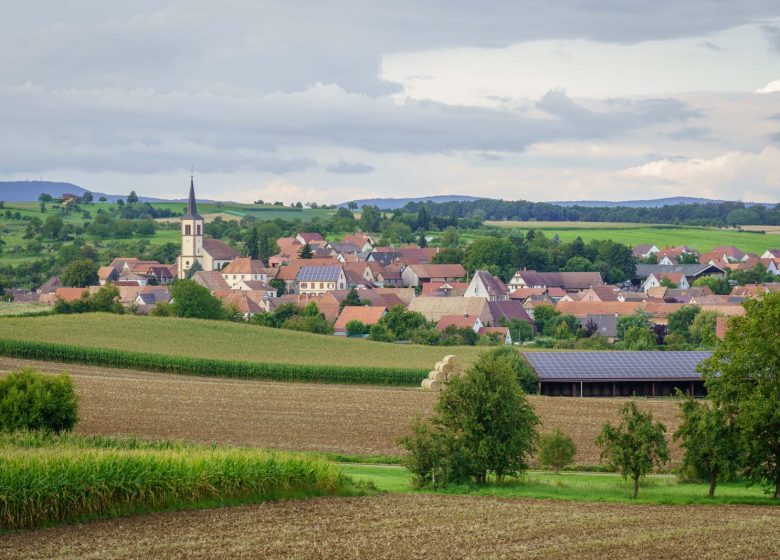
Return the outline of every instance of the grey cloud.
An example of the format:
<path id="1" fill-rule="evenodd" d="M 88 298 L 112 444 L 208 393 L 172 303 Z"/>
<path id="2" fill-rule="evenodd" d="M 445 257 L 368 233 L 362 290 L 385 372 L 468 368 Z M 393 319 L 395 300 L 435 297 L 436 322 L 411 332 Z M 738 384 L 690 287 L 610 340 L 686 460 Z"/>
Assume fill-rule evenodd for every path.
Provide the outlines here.
<path id="1" fill-rule="evenodd" d="M 674 131 L 668 134 L 669 137 L 674 140 L 712 140 L 711 134 L 712 130 L 706 127 L 686 127 Z"/>
<path id="2" fill-rule="evenodd" d="M 720 52 L 724 50 L 718 45 L 712 42 L 708 41 L 697 42 L 696 45 L 698 47 L 718 52 Z"/>
<path id="3" fill-rule="evenodd" d="M 774 25 L 765 25 L 761 27 L 768 41 L 770 49 L 774 52 L 780 54 L 780 26 Z"/>
<path id="4" fill-rule="evenodd" d="M 375 168 L 370 165 L 357 162 L 352 163 L 341 160 L 338 163 L 327 168 L 326 171 L 337 174 L 364 174 L 372 172 Z"/>

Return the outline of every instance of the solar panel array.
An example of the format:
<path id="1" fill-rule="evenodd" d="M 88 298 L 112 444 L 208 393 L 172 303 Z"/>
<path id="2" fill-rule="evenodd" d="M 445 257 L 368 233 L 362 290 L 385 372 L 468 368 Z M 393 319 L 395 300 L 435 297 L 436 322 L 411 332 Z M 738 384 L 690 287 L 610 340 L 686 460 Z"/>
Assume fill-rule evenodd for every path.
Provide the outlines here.
<path id="1" fill-rule="evenodd" d="M 525 356 L 542 381 L 586 381 L 697 380 L 701 378 L 695 368 L 699 363 L 710 356 L 711 352 L 688 351 L 595 351 L 567 352 L 523 352 Z"/>
<path id="2" fill-rule="evenodd" d="M 338 280 L 341 268 L 338 266 L 303 266 L 299 269 L 296 280 L 301 281 L 325 281 L 334 282 Z"/>

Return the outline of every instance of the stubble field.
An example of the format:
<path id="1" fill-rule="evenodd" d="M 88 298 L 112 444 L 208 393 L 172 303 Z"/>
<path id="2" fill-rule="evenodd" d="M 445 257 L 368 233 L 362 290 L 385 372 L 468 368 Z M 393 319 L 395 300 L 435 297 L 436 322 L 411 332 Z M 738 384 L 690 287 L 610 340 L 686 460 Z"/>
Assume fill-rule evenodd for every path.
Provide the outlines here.
<path id="1" fill-rule="evenodd" d="M 10 535 L 0 540 L 0 557 L 36 559 L 49 558 L 281 558 L 304 559 L 389 558 L 430 559 L 465 558 L 591 559 L 595 558 L 666 559 L 708 559 L 777 558 L 780 539 L 780 509 L 745 506 L 655 506 L 428 495 L 387 495 L 361 498 L 317 498 L 304 501 L 284 501 L 251 506 L 157 514 Z"/>
<path id="2" fill-rule="evenodd" d="M 272 382 L 193 377 L 177 375 L 0 358 L 0 374 L 28 365 L 49 373 L 70 372 L 80 399 L 80 419 L 76 431 L 85 435 L 136 436 L 147 439 L 167 439 L 296 450 L 365 455 L 397 455 L 402 453 L 396 439 L 406 433 L 411 420 L 418 414 L 429 415 L 436 400 L 436 394 L 410 388 Z M 620 399 L 530 397 L 542 421 L 542 432 L 558 427 L 572 436 L 578 448 L 577 464 L 596 464 L 600 458 L 594 440 L 605 420 L 617 418 L 617 410 L 624 401 Z M 677 404 L 668 400 L 647 400 L 641 406 L 650 408 L 656 417 L 667 425 L 670 435 L 677 426 Z M 679 448 L 672 446 L 673 459 L 679 459 Z"/>

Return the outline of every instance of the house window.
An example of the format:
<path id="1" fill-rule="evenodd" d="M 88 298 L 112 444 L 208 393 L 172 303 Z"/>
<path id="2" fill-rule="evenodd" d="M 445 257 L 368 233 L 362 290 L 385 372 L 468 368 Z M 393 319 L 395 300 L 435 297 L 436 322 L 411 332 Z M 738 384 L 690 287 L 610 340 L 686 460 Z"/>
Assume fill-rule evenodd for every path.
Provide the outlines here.
<path id="1" fill-rule="evenodd" d="M 307 283 L 301 283 L 301 288 L 303 289 L 307 289 Z"/>
<path id="2" fill-rule="evenodd" d="M 333 289 L 334 288 L 334 284 L 333 283 L 329 283 L 328 286 L 329 289 Z"/>
<path id="3" fill-rule="evenodd" d="M 319 289 L 323 289 L 324 284 L 321 281 L 319 284 Z"/>
<path id="4" fill-rule="evenodd" d="M 191 235 L 191 225 L 185 225 L 184 228 L 184 235 L 188 236 Z"/>

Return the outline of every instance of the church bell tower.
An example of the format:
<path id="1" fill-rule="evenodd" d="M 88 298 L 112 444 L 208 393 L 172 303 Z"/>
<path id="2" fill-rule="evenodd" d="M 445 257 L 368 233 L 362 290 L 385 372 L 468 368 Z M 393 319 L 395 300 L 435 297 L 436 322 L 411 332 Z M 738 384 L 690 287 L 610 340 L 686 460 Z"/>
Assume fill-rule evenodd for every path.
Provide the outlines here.
<path id="1" fill-rule="evenodd" d="M 201 263 L 202 253 L 203 217 L 198 214 L 194 190 L 194 177 L 191 175 L 191 182 L 187 210 L 186 214 L 181 217 L 181 252 L 178 265 L 178 277 L 181 279 L 186 278 L 189 271 L 195 264 L 196 262 Z"/>

